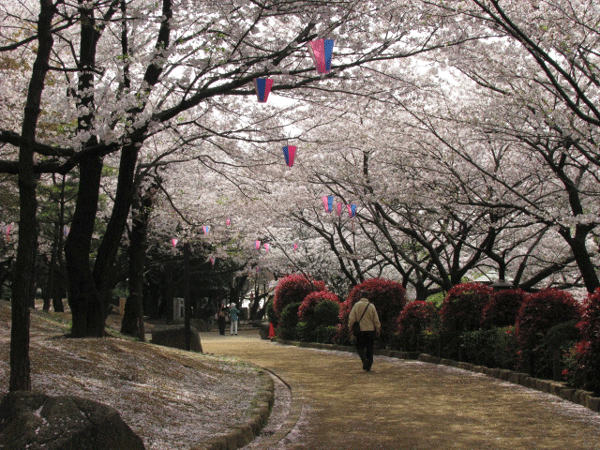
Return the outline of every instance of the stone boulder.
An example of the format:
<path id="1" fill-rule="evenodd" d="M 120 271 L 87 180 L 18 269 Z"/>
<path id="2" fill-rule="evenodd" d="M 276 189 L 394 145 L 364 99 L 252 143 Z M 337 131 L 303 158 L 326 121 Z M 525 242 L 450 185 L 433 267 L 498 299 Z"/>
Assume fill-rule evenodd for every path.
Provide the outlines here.
<path id="1" fill-rule="evenodd" d="M 182 325 L 174 325 L 172 326 L 155 327 L 152 331 L 152 337 L 151 342 L 155 344 L 174 348 L 183 349 L 185 350 L 185 327 Z M 190 327 L 191 336 L 190 343 L 190 350 L 193 351 L 202 353 L 202 348 L 199 334 L 196 328 Z"/>
<path id="2" fill-rule="evenodd" d="M 0 403 L 0 448 L 4 450 L 42 449 L 47 450 L 146 450 L 141 438 L 137 436 L 123 420 L 115 409 L 100 403 L 76 397 L 62 396 L 55 397 L 29 392 L 16 391 L 7 393 Z"/>

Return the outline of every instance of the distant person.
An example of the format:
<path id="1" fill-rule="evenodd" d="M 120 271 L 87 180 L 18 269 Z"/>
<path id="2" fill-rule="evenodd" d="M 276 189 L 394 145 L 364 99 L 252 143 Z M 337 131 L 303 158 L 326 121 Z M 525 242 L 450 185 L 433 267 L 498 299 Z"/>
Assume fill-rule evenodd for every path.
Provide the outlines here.
<path id="1" fill-rule="evenodd" d="M 238 323 L 239 315 L 240 311 L 237 308 L 235 304 L 232 304 L 230 309 L 229 310 L 231 335 L 237 335 L 238 333 Z"/>
<path id="2" fill-rule="evenodd" d="M 225 335 L 226 317 L 226 310 L 225 305 L 221 304 L 219 308 L 219 310 L 217 314 L 217 322 L 219 330 L 220 335 Z"/>
<path id="3" fill-rule="evenodd" d="M 370 371 L 373 361 L 374 347 L 375 337 L 380 335 L 381 326 L 377 311 L 374 305 L 370 302 L 368 298 L 362 297 L 353 307 L 349 316 L 349 329 L 352 330 L 353 323 L 359 322 L 360 328 L 360 332 L 356 337 L 356 346 L 357 352 L 361 359 L 364 371 Z"/>

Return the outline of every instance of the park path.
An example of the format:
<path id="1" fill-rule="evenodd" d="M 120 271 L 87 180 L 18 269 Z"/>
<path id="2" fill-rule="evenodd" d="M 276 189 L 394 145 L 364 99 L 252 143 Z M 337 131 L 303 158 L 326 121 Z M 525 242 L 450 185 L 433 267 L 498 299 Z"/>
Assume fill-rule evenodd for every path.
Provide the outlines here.
<path id="1" fill-rule="evenodd" d="M 318 450 L 387 450 L 504 449 L 509 450 L 523 449 L 600 450 L 600 415 L 580 406 L 550 395 L 475 373 L 447 366 L 376 356 L 371 372 L 364 372 L 356 353 L 310 349 L 284 345 L 260 339 L 255 331 L 247 331 L 238 336 L 220 336 L 216 333 L 202 333 L 202 345 L 205 352 L 238 358 L 274 372 L 291 386 L 294 406 L 301 411 L 298 421 L 278 444 L 265 446 L 260 449 L 293 450 L 301 449 Z"/>

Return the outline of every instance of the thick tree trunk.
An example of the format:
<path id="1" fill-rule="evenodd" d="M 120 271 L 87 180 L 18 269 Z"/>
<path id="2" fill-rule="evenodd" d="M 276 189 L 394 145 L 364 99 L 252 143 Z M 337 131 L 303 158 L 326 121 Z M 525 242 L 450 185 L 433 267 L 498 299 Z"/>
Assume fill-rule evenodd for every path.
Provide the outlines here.
<path id="1" fill-rule="evenodd" d="M 31 77 L 24 114 L 22 130 L 23 142 L 19 148 L 18 178 L 20 201 L 19 241 L 13 286 L 10 362 L 10 391 L 23 390 L 27 391 L 31 390 L 29 347 L 29 306 L 33 299 L 35 282 L 34 275 L 37 244 L 37 234 L 36 213 L 37 209 L 36 188 L 36 180 L 34 172 L 34 145 L 43 89 L 48 66 L 49 57 L 53 44 L 51 29 L 54 8 L 51 0 L 40 0 L 40 12 L 38 22 L 38 50 Z"/>
<path id="2" fill-rule="evenodd" d="M 130 260 L 129 281 L 129 287 L 130 295 L 127 301 L 121 329 L 122 333 L 134 336 L 138 336 L 141 341 L 145 341 L 145 334 L 143 318 L 143 295 L 144 267 L 146 258 L 147 240 L 147 231 L 149 218 L 154 198 L 155 188 L 151 187 L 140 200 L 139 194 L 135 197 L 134 202 L 132 228 L 130 239 L 129 256 Z"/>
<path id="3" fill-rule="evenodd" d="M 72 337 L 104 336 L 104 309 L 91 272 L 89 257 L 92 236 L 94 229 L 99 194 L 102 166 L 101 158 L 90 154 L 80 162 L 80 179 L 75 211 L 70 232 L 65 247 L 66 264 L 69 281 L 69 292 L 68 299 L 72 314 Z M 90 113 L 79 118 L 78 129 L 82 132 L 88 132 L 92 123 L 94 106 L 93 87 L 96 50 L 99 34 L 92 9 L 83 6 L 80 10 L 81 16 L 81 33 L 78 90 L 81 96 L 79 105 Z M 85 147 L 96 145 L 98 140 L 91 136 Z"/>
<path id="4" fill-rule="evenodd" d="M 586 239 L 589 233 L 587 226 L 578 225 L 576 228 L 575 236 L 573 239 L 570 235 L 570 230 L 561 231 L 561 233 L 567 242 L 569 244 L 578 267 L 581 273 L 586 288 L 589 293 L 593 293 L 600 286 L 600 282 L 596 270 L 586 246 Z"/>
<path id="5" fill-rule="evenodd" d="M 106 303 L 110 289 L 114 286 L 109 281 L 115 278 L 112 276 L 114 269 L 114 264 L 117 253 L 126 224 L 134 194 L 134 182 L 135 170 L 139 150 L 133 145 L 122 150 L 120 163 L 117 188 L 112 213 L 100 246 L 94 266 L 93 275 L 94 281 L 96 285 L 102 302 Z"/>
<path id="6" fill-rule="evenodd" d="M 91 237 L 93 233 L 98 201 L 101 173 L 103 165 L 99 157 L 89 157 L 80 163 L 80 182 L 75 211 L 70 232 L 65 247 L 66 264 L 69 280 L 69 291 L 68 300 L 72 314 L 72 337 L 104 336 L 104 310 L 91 271 L 89 258 Z"/>

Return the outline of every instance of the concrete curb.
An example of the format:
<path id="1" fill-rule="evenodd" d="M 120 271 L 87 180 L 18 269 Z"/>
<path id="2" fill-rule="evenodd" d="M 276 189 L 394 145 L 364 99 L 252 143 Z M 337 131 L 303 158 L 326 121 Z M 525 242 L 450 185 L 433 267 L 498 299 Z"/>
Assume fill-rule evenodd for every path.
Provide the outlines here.
<path id="1" fill-rule="evenodd" d="M 274 401 L 274 382 L 269 373 L 261 369 L 258 373 L 260 384 L 259 390 L 255 398 L 253 399 L 254 407 L 249 419 L 245 424 L 233 427 L 225 434 L 211 439 L 193 447 L 189 450 L 236 450 L 246 445 L 259 435 L 262 429 L 268 421 Z"/>
<path id="2" fill-rule="evenodd" d="M 593 396 L 593 392 L 570 388 L 563 382 L 534 378 L 527 374 L 499 368 L 492 368 L 446 359 L 423 353 L 398 351 L 387 349 L 380 349 L 373 352 L 377 355 L 390 357 L 399 359 L 416 360 L 423 362 L 449 366 L 482 374 L 508 382 L 553 395 L 585 407 L 595 412 L 600 412 L 600 397 Z M 281 344 L 309 348 L 341 351 L 354 352 L 355 347 L 330 344 L 310 343 L 277 339 L 275 341 Z"/>
<path id="3" fill-rule="evenodd" d="M 286 386 L 290 393 L 291 399 L 291 405 L 287 417 L 280 427 L 274 434 L 269 437 L 263 437 L 261 443 L 263 450 L 268 450 L 275 446 L 291 432 L 299 420 L 303 409 L 302 403 L 295 398 L 293 389 L 285 380 L 274 372 L 267 369 L 262 369 L 269 372 Z"/>

